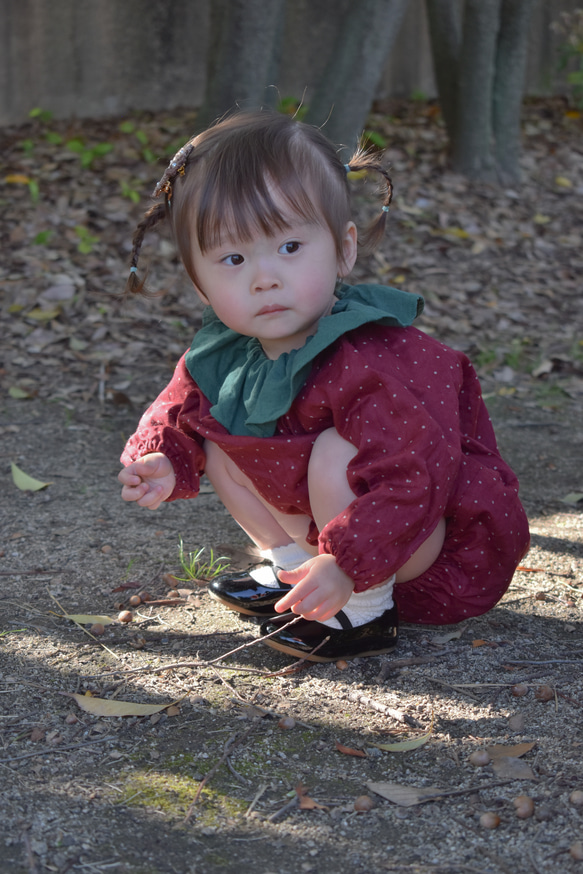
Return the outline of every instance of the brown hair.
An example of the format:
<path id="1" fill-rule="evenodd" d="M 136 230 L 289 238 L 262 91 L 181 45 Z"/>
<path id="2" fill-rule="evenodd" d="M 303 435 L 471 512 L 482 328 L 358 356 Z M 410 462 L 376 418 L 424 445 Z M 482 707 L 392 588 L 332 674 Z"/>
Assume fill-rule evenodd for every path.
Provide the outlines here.
<path id="1" fill-rule="evenodd" d="M 297 121 L 285 115 L 266 110 L 237 113 L 216 124 L 190 141 L 177 153 L 154 191 L 154 197 L 165 194 L 165 203 L 152 207 L 138 226 L 133 242 L 131 269 L 127 291 L 144 293 L 143 284 L 137 278 L 137 260 L 145 232 L 165 216 L 169 219 L 181 258 L 190 277 L 197 284 L 192 255 L 192 240 L 195 233 L 202 253 L 228 239 L 249 241 L 257 232 L 268 234 L 287 228 L 286 217 L 274 201 L 271 192 L 274 187 L 294 214 L 328 227 L 335 242 L 338 258 L 342 260 L 344 231 L 351 217 L 347 171 L 375 171 L 381 175 L 385 190 L 383 211 L 366 231 L 361 242 L 367 248 L 372 248 L 383 234 L 388 208 L 392 198 L 392 185 L 378 155 L 358 150 L 347 165 L 343 164 L 334 147 L 318 128 Z"/>

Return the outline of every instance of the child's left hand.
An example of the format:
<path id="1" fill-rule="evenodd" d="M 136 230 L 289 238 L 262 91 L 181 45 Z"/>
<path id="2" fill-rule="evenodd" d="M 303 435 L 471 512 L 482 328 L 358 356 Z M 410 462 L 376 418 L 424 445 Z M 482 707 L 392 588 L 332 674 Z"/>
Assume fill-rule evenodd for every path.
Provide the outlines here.
<path id="1" fill-rule="evenodd" d="M 283 583 L 290 584 L 295 587 L 275 604 L 275 609 L 279 614 L 291 610 L 309 620 L 324 621 L 331 618 L 346 604 L 354 589 L 354 581 L 345 574 L 337 564 L 333 555 L 321 554 L 307 561 L 292 571 L 278 571 L 278 577 Z"/>

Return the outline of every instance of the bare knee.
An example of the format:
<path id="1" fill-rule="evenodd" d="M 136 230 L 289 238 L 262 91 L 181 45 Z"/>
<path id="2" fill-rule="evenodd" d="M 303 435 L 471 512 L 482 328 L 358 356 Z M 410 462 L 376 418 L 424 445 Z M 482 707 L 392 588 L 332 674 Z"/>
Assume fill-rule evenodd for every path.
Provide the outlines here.
<path id="1" fill-rule="evenodd" d="M 309 472 L 320 473 L 325 476 L 329 475 L 333 469 L 341 469 L 344 474 L 349 463 L 358 451 L 354 445 L 340 436 L 335 428 L 330 428 L 323 432 L 317 437 L 311 452 L 309 464 Z"/>

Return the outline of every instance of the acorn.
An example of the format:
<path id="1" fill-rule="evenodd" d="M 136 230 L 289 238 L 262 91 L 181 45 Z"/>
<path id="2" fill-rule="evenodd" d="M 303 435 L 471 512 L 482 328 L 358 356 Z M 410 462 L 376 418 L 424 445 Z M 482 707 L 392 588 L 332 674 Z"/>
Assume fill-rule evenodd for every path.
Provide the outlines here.
<path id="1" fill-rule="evenodd" d="M 517 817 L 521 819 L 526 819 L 531 817 L 534 812 L 534 802 L 528 795 L 519 795 L 512 801 L 515 808 Z"/>
<path id="2" fill-rule="evenodd" d="M 519 683 L 511 686 L 511 694 L 515 697 L 521 697 L 525 696 L 528 692 L 528 686 L 523 683 Z"/>
<path id="3" fill-rule="evenodd" d="M 483 767 L 489 764 L 491 760 L 490 756 L 486 750 L 476 750 L 470 754 L 468 760 L 473 766 L 478 767 Z"/>
<path id="4" fill-rule="evenodd" d="M 535 698 L 540 701 L 545 702 L 551 701 L 555 698 L 555 694 L 553 689 L 548 685 L 541 685 L 536 689 L 535 694 Z"/>
<path id="5" fill-rule="evenodd" d="M 577 807 L 583 807 L 583 790 L 575 790 L 570 794 L 569 799 L 570 803 Z"/>
<path id="6" fill-rule="evenodd" d="M 283 716 L 278 722 L 278 727 L 283 730 L 289 730 L 294 728 L 296 724 L 295 720 L 291 717 L 287 716 Z"/>
<path id="7" fill-rule="evenodd" d="M 357 812 L 367 812 L 373 809 L 374 805 L 372 798 L 367 795 L 364 795 L 357 798 L 354 803 L 354 810 Z"/>
<path id="8" fill-rule="evenodd" d="M 494 829 L 498 827 L 500 823 L 500 817 L 494 812 L 489 811 L 482 814 L 479 819 L 480 826 L 487 829 Z"/>
<path id="9" fill-rule="evenodd" d="M 138 607 L 142 602 L 140 595 L 134 594 L 129 598 L 128 602 L 131 607 Z"/>
<path id="10" fill-rule="evenodd" d="M 101 623 L 97 622 L 97 623 L 92 624 L 89 630 L 91 634 L 95 636 L 99 636 L 103 635 L 105 631 L 105 626 Z"/>
<path id="11" fill-rule="evenodd" d="M 122 610 L 118 615 L 118 621 L 122 623 L 129 623 L 133 621 L 133 613 L 129 610 Z"/>

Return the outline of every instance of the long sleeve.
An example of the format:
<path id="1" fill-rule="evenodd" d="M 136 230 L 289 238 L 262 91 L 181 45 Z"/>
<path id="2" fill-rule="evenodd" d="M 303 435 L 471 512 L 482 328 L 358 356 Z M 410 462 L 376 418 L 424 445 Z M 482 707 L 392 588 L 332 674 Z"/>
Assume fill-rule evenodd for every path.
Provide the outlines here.
<path id="1" fill-rule="evenodd" d="M 178 363 L 171 381 L 141 417 L 137 430 L 127 442 L 121 457 L 122 464 L 126 465 L 148 453 L 161 452 L 171 461 L 176 477 L 176 487 L 168 500 L 194 497 L 198 494 L 200 477 L 204 471 L 205 457 L 202 447 L 203 439 L 191 426 L 189 420 L 195 420 L 199 418 L 206 401 L 185 367 L 183 356 Z"/>

